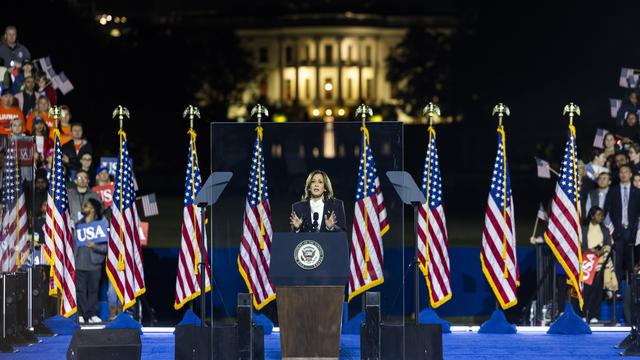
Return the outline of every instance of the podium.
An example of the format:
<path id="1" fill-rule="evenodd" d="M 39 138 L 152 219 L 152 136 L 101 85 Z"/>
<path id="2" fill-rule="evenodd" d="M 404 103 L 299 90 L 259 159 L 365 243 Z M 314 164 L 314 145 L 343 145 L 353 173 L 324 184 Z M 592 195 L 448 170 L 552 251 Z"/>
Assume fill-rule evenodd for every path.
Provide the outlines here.
<path id="1" fill-rule="evenodd" d="M 278 316 L 280 328 L 281 353 L 283 359 L 318 358 L 339 358 L 339 351 L 344 293 L 344 288 L 349 279 L 349 257 L 347 236 L 345 232 L 320 232 L 318 233 L 275 233 L 271 251 L 270 274 L 272 282 L 276 287 Z"/>

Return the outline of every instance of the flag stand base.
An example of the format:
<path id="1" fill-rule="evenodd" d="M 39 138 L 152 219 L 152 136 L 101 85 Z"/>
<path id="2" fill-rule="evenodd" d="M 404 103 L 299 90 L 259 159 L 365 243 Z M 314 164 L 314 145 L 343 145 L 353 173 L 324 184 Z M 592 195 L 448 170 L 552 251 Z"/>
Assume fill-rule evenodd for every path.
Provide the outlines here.
<path id="1" fill-rule="evenodd" d="M 517 333 L 516 325 L 509 323 L 506 318 L 503 311 L 500 309 L 496 309 L 492 314 L 489 320 L 483 323 L 477 333 L 509 334 L 513 334 Z"/>

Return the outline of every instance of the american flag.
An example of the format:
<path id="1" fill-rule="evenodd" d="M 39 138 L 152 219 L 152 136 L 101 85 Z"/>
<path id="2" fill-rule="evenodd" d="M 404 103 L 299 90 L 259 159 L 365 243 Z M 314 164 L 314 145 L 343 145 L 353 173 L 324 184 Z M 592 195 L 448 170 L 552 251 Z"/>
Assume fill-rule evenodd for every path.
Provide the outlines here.
<path id="1" fill-rule="evenodd" d="M 382 191 L 370 145 L 368 129 L 362 127 L 361 155 L 359 163 L 355 204 L 350 255 L 349 301 L 359 294 L 384 282 L 383 271 L 383 248 L 382 237 L 389 229 Z"/>
<path id="2" fill-rule="evenodd" d="M 49 295 L 55 296 L 60 292 L 62 298 L 61 307 L 61 314 L 67 318 L 76 312 L 75 261 L 73 243 L 72 221 L 69 215 L 67 193 L 63 168 L 62 155 L 59 130 L 54 129 L 54 161 L 49 185 L 44 233 L 45 241 L 44 254 L 51 267 L 50 274 L 50 280 Z"/>
<path id="3" fill-rule="evenodd" d="M 537 176 L 540 178 L 549 178 L 551 177 L 550 172 L 550 167 L 548 162 L 544 160 L 540 159 L 536 157 Z"/>
<path id="4" fill-rule="evenodd" d="M 635 70 L 630 68 L 621 68 L 621 71 L 619 81 L 619 86 L 625 88 L 636 88 L 639 80 L 640 79 L 640 75 L 635 74 Z"/>
<path id="5" fill-rule="evenodd" d="M 191 129 L 189 133 L 191 137 L 189 147 L 187 160 L 182 227 L 181 245 L 177 272 L 175 301 L 174 306 L 176 310 L 181 308 L 184 304 L 200 295 L 201 283 L 200 262 L 204 261 L 206 270 L 205 285 L 205 292 L 210 291 L 210 282 L 211 272 L 208 261 L 206 242 L 206 232 L 202 234 L 201 229 L 203 219 L 200 210 L 194 203 L 196 196 L 201 188 L 201 177 L 198 162 L 196 147 L 196 133 Z M 202 250 L 202 238 L 204 234 L 206 247 Z"/>
<path id="6" fill-rule="evenodd" d="M 143 196 L 142 197 L 143 212 L 145 217 L 147 217 L 154 216 L 159 214 L 157 202 L 155 193 L 151 193 Z"/>
<path id="7" fill-rule="evenodd" d="M 17 159 L 17 141 L 12 139 L 7 150 L 4 167 L 2 182 L 2 196 L 1 200 L 2 210 L 2 230 L 0 233 L 0 271 L 7 272 L 12 272 L 17 270 L 24 262 L 29 255 L 30 245 L 27 238 L 27 234 L 28 228 L 25 195 L 23 190 L 22 181 L 19 165 Z"/>
<path id="8" fill-rule="evenodd" d="M 265 171 L 262 142 L 262 127 L 258 126 L 257 131 L 257 136 L 254 146 L 248 188 L 248 193 L 245 208 L 242 239 L 238 261 L 239 271 L 245 282 L 248 289 L 253 295 L 253 303 L 256 309 L 260 309 L 276 298 L 275 291 L 270 279 L 270 263 L 271 241 L 273 235 L 270 206 Z"/>
<path id="9" fill-rule="evenodd" d="M 570 126 L 568 140 L 566 144 L 562 165 L 561 175 L 557 183 L 551 207 L 548 226 L 544 236 L 547 243 L 566 272 L 571 284 L 576 289 L 581 309 L 583 305 L 582 259 L 581 252 L 581 236 L 579 194 L 577 167 L 578 160 L 575 137 L 575 128 Z"/>
<path id="10" fill-rule="evenodd" d="M 608 131 L 604 129 L 598 128 L 596 131 L 596 133 L 594 138 L 593 147 L 601 149 L 604 148 L 604 138 Z"/>
<path id="11" fill-rule="evenodd" d="M 498 147 L 486 209 L 482 240 L 481 258 L 482 270 L 498 301 L 504 310 L 517 304 L 517 289 L 519 278 L 516 251 L 516 241 L 514 209 L 506 151 L 505 133 L 501 125 L 498 129 Z"/>
<path id="12" fill-rule="evenodd" d="M 422 272 L 426 279 L 429 290 L 430 303 L 433 308 L 437 308 L 451 298 L 452 294 L 450 282 L 450 264 L 448 252 L 448 240 L 442 190 L 442 179 L 440 173 L 435 130 L 429 126 L 429 140 L 422 181 L 422 191 L 428 202 L 419 208 L 418 229 L 418 258 Z"/>
<path id="13" fill-rule="evenodd" d="M 132 163 L 128 153 L 126 135 L 121 129 L 119 133 L 121 148 L 120 159 L 118 163 L 112 207 L 111 227 L 109 236 L 107 260 L 107 274 L 116 291 L 120 301 L 123 305 L 124 310 L 134 305 L 137 297 L 145 292 L 144 275 L 141 246 L 139 234 L 139 219 L 135 202 L 135 192 L 133 188 L 132 169 Z"/>
<path id="14" fill-rule="evenodd" d="M 622 100 L 620 99 L 614 99 L 610 98 L 609 100 L 610 108 L 610 113 L 611 117 L 615 119 L 617 116 L 622 104 Z"/>

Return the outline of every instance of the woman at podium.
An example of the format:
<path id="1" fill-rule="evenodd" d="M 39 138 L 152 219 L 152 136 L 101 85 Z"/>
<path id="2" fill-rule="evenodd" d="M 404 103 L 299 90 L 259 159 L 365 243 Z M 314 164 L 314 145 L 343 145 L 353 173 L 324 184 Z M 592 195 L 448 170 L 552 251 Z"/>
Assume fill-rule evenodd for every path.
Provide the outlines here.
<path id="1" fill-rule="evenodd" d="M 314 170 L 308 176 L 306 180 L 304 194 L 301 201 L 293 204 L 290 219 L 291 231 L 298 232 L 325 232 L 346 231 L 344 205 L 342 201 L 334 197 L 331 181 L 325 172 L 320 170 Z"/>

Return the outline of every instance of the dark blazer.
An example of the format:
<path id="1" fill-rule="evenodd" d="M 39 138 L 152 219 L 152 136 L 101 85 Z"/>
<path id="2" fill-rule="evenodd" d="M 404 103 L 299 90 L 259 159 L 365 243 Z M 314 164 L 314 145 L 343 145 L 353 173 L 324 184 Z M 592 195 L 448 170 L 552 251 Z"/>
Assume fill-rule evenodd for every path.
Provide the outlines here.
<path id="1" fill-rule="evenodd" d="M 582 250 L 583 252 L 589 250 L 588 245 L 588 237 L 587 239 L 588 231 L 588 224 L 582 226 Z M 611 245 L 611 238 L 608 229 L 602 224 L 600 224 L 600 227 L 603 234 L 603 246 L 610 245 Z"/>
<path id="2" fill-rule="evenodd" d="M 346 231 L 346 224 L 344 206 L 343 201 L 334 198 L 324 200 L 324 208 L 323 210 L 324 214 L 319 214 L 319 231 L 324 232 L 328 232 L 324 223 L 324 217 L 334 212 L 336 216 L 336 225 L 333 231 Z M 311 212 L 310 202 L 306 200 L 292 204 L 292 211 L 295 212 L 298 217 L 302 219 L 302 224 L 299 231 L 302 232 L 312 232 L 312 224 L 313 220 Z M 294 231 L 293 226 L 290 231 Z"/>
<path id="3" fill-rule="evenodd" d="M 605 211 L 609 216 L 615 228 L 616 234 L 622 227 L 622 201 L 620 184 L 609 188 L 605 202 Z M 635 233 L 635 229 L 637 229 L 637 221 L 640 214 L 640 191 L 630 184 L 629 202 L 628 205 L 628 229 Z"/>

